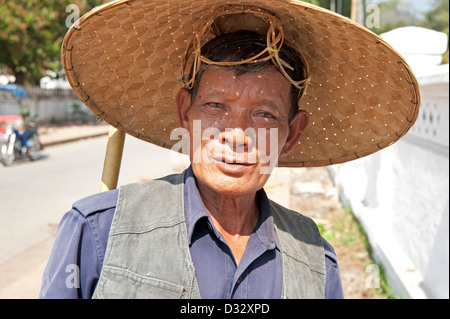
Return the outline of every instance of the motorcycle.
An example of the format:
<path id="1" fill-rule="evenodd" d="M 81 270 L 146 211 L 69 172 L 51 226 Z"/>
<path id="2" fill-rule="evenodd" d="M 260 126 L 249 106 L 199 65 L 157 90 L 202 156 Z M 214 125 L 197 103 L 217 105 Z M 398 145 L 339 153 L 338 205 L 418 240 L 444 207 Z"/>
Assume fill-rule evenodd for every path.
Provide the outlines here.
<path id="1" fill-rule="evenodd" d="M 30 114 L 29 110 L 23 107 L 23 99 L 28 97 L 28 95 L 20 86 L 10 84 L 6 85 L 0 85 L 0 91 L 6 91 L 11 93 L 18 102 L 18 112 L 11 112 L 14 114 L 0 115 L 0 156 L 2 163 L 6 166 L 11 166 L 17 156 L 28 157 L 33 161 L 40 158 L 41 145 L 39 139 L 38 132 L 35 124 L 30 118 Z"/>
<path id="2" fill-rule="evenodd" d="M 21 132 L 14 123 L 7 123 L 3 137 L 3 141 L 0 152 L 2 164 L 6 166 L 11 166 L 17 156 L 26 157 L 33 161 L 39 159 L 41 155 L 40 152 L 41 146 L 38 133 L 36 127 L 31 126 L 27 127 Z"/>

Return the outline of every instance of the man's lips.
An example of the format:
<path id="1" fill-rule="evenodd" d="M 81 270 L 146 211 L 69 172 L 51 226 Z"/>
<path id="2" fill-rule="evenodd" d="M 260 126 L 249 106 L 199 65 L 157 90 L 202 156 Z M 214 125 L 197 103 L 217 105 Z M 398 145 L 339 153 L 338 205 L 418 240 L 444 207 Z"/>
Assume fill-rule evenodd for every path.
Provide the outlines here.
<path id="1" fill-rule="evenodd" d="M 254 163 L 250 163 L 245 161 L 241 159 L 232 158 L 228 157 L 212 157 L 213 160 L 220 163 L 220 162 L 226 164 L 234 165 L 251 166 L 256 164 Z"/>
<path id="2" fill-rule="evenodd" d="M 213 157 L 212 159 L 216 164 L 219 169 L 224 173 L 228 175 L 240 175 L 244 173 L 253 166 L 257 164 L 253 163 L 250 163 L 236 159 L 227 158 L 221 157 Z"/>

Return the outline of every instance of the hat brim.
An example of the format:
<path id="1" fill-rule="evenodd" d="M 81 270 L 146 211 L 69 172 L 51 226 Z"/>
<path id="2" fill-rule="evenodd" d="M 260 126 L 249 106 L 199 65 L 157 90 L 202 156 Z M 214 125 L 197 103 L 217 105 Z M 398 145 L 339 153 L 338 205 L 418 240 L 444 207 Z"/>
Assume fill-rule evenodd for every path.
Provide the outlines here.
<path id="1" fill-rule="evenodd" d="M 325 9 L 296 0 L 152 0 L 126 0 L 111 2 L 96 8 L 82 17 L 65 35 L 62 50 L 62 64 L 69 82 L 78 97 L 98 116 L 121 131 L 141 139 L 170 149 L 179 140 L 172 140 L 169 135 L 178 125 L 175 97 L 181 86 L 179 81 L 181 60 L 199 22 L 223 5 L 235 4 L 256 6 L 275 13 L 283 24 L 285 37 L 302 51 L 309 64 L 311 75 L 311 82 L 300 102 L 300 108 L 309 112 L 310 123 L 297 145 L 290 154 L 279 159 L 278 166 L 321 166 L 346 162 L 371 154 L 394 143 L 408 132 L 418 116 L 420 98 L 417 81 L 408 65 L 398 53 L 377 35 L 348 19 Z"/>

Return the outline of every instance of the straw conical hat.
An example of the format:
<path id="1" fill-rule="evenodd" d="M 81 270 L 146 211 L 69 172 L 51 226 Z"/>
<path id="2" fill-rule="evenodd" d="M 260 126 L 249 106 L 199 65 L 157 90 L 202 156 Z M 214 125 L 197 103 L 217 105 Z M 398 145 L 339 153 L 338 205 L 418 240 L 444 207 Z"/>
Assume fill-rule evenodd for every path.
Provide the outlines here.
<path id="1" fill-rule="evenodd" d="M 300 108 L 310 113 L 310 124 L 295 148 L 288 156 L 280 158 L 278 166 L 321 166 L 345 162 L 371 154 L 392 144 L 406 134 L 417 118 L 420 101 L 417 81 L 403 58 L 383 40 L 365 28 L 348 19 L 322 8 L 294 0 L 129 0 L 111 2 L 96 8 L 82 17 L 67 33 L 62 47 L 62 63 L 69 82 L 80 99 L 98 116 L 122 131 L 146 141 L 168 148 L 179 141 L 170 139 L 170 132 L 178 126 L 175 97 L 181 87 L 180 76 L 181 62 L 199 24 L 225 6 L 251 6 L 272 12 L 282 22 L 285 38 L 302 51 L 309 65 L 311 80 L 299 104 Z M 242 28 L 246 28 L 245 22 L 253 19 L 242 19 Z"/>

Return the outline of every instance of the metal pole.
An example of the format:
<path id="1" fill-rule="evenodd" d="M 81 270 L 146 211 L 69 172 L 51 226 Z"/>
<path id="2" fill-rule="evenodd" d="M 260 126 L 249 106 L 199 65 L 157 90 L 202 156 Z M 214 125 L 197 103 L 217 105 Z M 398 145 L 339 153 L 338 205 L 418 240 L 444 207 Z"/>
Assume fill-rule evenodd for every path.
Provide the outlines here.
<path id="1" fill-rule="evenodd" d="M 336 11 L 337 13 L 342 15 L 343 13 L 343 0 L 337 0 L 337 6 Z"/>
<path id="2" fill-rule="evenodd" d="M 334 12 L 336 12 L 336 0 L 331 0 L 330 3 L 330 10 Z"/>
<path id="3" fill-rule="evenodd" d="M 103 192 L 114 189 L 117 187 L 118 180 L 124 145 L 125 139 L 125 133 L 111 126 L 109 133 L 107 146 L 104 163 L 103 170 L 100 192 Z"/>
<path id="4" fill-rule="evenodd" d="M 351 19 L 356 22 L 362 25 L 364 25 L 365 11 L 365 1 L 361 0 L 352 0 L 351 7 Z"/>

